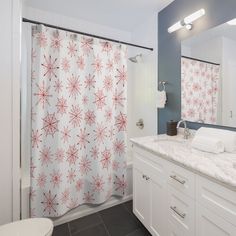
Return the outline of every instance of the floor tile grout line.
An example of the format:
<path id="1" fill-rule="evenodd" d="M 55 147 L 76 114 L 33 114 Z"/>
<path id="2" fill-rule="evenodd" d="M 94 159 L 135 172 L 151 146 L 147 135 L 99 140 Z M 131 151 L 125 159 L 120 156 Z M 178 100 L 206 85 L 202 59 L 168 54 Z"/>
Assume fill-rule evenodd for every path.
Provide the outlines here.
<path id="1" fill-rule="evenodd" d="M 124 204 L 126 203 L 122 203 L 122 204 L 127 211 L 130 212 L 130 211 L 126 205 Z"/>
<path id="2" fill-rule="evenodd" d="M 136 219 L 137 220 L 138 220 L 134 214 L 132 214 L 134 213 L 127 208 L 129 207 L 126 207 L 124 203 L 122 203 L 115 206 L 119 206 L 122 207 L 127 213 L 128 211 L 129 216 L 131 216 L 131 217 Z M 106 224 L 103 219 L 100 213 L 101 212 L 98 212 L 99 216 L 100 216 L 102 221 L 103 221 L 105 227 L 109 235 L 110 236 L 111 236 L 111 235 L 106 225 Z M 130 232 L 126 235 L 123 236 L 128 236 L 128 235 L 141 229 L 141 227 L 139 227 L 134 230 L 135 231 Z"/>
<path id="3" fill-rule="evenodd" d="M 100 218 L 101 219 L 105 229 L 108 235 L 108 236 L 112 236 L 111 235 L 102 217 L 98 211 L 98 214 Z"/>
<path id="4" fill-rule="evenodd" d="M 68 222 L 67 225 L 69 231 L 69 235 L 72 236 L 70 226 Z"/>
<path id="5" fill-rule="evenodd" d="M 137 229 L 133 231 L 132 232 L 125 235 L 126 236 L 128 236 L 134 233 L 140 229 Z"/>
<path id="6" fill-rule="evenodd" d="M 124 203 L 123 202 L 123 206 L 128 213 L 133 217 L 135 217 L 133 213 L 133 208 L 131 212 L 127 207 L 126 207 Z"/>
<path id="7" fill-rule="evenodd" d="M 142 224 L 143 228 L 144 227 L 141 221 L 139 221 L 139 219 L 135 216 L 133 212 L 133 207 L 131 212 L 130 210 L 129 210 L 127 206 L 123 203 L 123 205 L 125 209 L 130 215 L 131 216 L 133 217 Z M 131 233 L 135 232 L 141 229 L 142 229 L 142 227 L 138 227 L 137 229 L 132 232 Z M 125 236 L 128 236 L 130 233 L 127 235 Z"/>
<path id="8" fill-rule="evenodd" d="M 93 228 L 103 223 L 104 222 L 98 222 L 100 223 L 96 223 L 87 227 L 85 227 L 81 230 L 78 230 L 73 233 L 74 234 L 82 232 L 87 230 L 91 228 Z M 72 236 L 72 234 L 70 235 Z"/>
<path id="9" fill-rule="evenodd" d="M 97 214 L 98 216 L 101 220 L 101 222 L 95 223 L 89 226 L 85 227 L 81 230 L 77 230 L 72 234 L 71 232 L 70 231 L 71 235 L 72 236 L 74 236 L 72 235 L 83 231 L 84 231 L 97 226 L 103 223 L 103 222 L 99 214 L 97 213 L 99 212 L 93 214 Z M 81 220 L 79 219 L 84 218 L 82 217 L 75 220 Z M 90 215 L 86 216 L 84 217 L 89 217 Z M 73 221 L 69 222 L 67 223 L 69 224 Z"/>
<path id="10" fill-rule="evenodd" d="M 109 236 L 111 236 L 110 232 L 109 232 L 105 223 L 103 223 L 105 229 L 108 235 Z"/>

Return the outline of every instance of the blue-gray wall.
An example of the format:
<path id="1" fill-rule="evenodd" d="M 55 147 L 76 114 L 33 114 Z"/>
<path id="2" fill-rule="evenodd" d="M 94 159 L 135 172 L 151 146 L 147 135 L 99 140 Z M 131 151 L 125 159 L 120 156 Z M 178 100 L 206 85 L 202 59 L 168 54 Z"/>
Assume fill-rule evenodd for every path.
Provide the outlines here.
<path id="1" fill-rule="evenodd" d="M 224 23 L 236 17 L 236 0 L 176 0 L 159 13 L 158 20 L 158 77 L 159 81 L 167 81 L 166 89 L 168 96 L 168 100 L 166 108 L 162 109 L 159 109 L 158 116 L 158 133 L 165 133 L 166 129 L 166 122 L 172 119 L 175 120 L 179 120 L 181 115 L 181 63 L 181 41 L 187 38 L 197 34 L 203 31 Z M 189 31 L 182 29 L 171 34 L 167 33 L 167 29 L 176 22 L 202 8 L 206 9 L 206 15 L 200 19 L 194 22 L 193 29 Z M 196 123 L 188 123 L 188 128 L 198 129 L 201 125 Z"/>

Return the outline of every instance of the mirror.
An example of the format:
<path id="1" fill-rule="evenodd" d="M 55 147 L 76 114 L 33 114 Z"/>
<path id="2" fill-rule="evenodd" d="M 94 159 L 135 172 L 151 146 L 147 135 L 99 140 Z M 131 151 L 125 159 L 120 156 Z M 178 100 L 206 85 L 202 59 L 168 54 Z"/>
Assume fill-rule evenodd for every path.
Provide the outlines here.
<path id="1" fill-rule="evenodd" d="M 204 32 L 196 36 L 189 38 L 181 42 L 181 98 L 181 117 L 187 121 L 226 126 L 236 127 L 236 20 L 233 20 Z"/>

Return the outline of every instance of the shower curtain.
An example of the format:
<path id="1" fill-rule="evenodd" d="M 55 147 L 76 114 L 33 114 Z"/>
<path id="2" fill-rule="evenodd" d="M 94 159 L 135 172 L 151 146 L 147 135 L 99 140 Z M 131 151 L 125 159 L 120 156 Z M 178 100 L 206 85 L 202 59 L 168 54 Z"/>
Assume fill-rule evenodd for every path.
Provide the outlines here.
<path id="1" fill-rule="evenodd" d="M 181 60 L 181 117 L 189 121 L 206 123 L 213 124 L 217 124 L 218 108 L 219 92 L 220 80 L 220 66 L 215 64 L 207 63 L 193 59 L 182 57 Z"/>
<path id="2" fill-rule="evenodd" d="M 127 96 L 126 92 L 127 82 L 127 48 L 123 45 L 113 44 L 109 42 L 68 32 L 45 27 L 40 25 L 32 28 L 32 119 L 31 194 L 31 217 L 57 217 L 82 204 L 101 204 L 113 195 L 124 196 L 126 188 L 126 131 L 127 119 L 126 110 Z"/>

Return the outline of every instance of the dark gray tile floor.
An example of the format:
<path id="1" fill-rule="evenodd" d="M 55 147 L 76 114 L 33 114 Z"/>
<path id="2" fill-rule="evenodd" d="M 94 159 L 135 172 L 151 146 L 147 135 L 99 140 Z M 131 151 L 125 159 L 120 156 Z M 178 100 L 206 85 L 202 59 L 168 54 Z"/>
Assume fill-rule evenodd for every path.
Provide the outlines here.
<path id="1" fill-rule="evenodd" d="M 152 236 L 144 227 L 135 216 L 132 211 L 132 201 L 127 202 L 99 212 L 76 220 L 70 222 L 56 227 L 54 229 L 53 236 L 114 236 Z"/>

